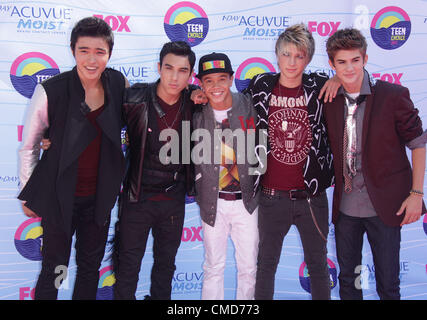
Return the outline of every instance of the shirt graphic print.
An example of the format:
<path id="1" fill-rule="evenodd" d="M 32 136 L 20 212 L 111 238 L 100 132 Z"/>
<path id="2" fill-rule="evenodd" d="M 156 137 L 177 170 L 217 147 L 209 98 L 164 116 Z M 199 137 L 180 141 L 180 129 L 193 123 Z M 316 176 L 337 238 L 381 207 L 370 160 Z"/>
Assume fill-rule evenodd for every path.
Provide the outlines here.
<path id="1" fill-rule="evenodd" d="M 282 94 L 289 94 L 289 96 L 276 96 L 273 92 L 270 102 L 271 113 L 268 118 L 269 124 L 269 129 L 270 145 L 272 154 L 275 159 L 280 162 L 287 165 L 295 165 L 300 163 L 306 159 L 310 148 L 312 139 L 305 99 L 303 90 L 296 91 L 296 97 L 292 95 L 291 91 L 295 92 L 295 90 L 289 89 L 282 87 L 284 89 Z"/>
<path id="2" fill-rule="evenodd" d="M 286 88 L 278 83 L 273 90 L 270 98 L 268 114 L 268 128 L 270 151 L 267 157 L 267 171 L 263 176 L 261 182 L 263 186 L 270 188 L 282 190 L 304 189 L 303 169 L 312 143 L 312 137 L 311 128 L 309 122 L 305 96 L 302 86 L 295 88 Z"/>

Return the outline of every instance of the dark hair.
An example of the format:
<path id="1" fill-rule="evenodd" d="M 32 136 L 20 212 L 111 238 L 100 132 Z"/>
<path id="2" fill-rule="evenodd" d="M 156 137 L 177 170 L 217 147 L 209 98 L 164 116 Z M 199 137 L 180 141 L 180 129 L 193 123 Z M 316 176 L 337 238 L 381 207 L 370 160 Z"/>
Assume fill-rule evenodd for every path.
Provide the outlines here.
<path id="1" fill-rule="evenodd" d="M 93 37 L 99 37 L 104 39 L 107 43 L 109 47 L 109 55 L 111 58 L 112 51 L 114 44 L 114 36 L 111 27 L 103 20 L 99 18 L 95 17 L 88 17 L 84 18 L 77 22 L 72 30 L 70 40 L 70 46 L 74 55 L 75 50 L 75 46 L 77 41 L 79 37 L 86 37 L 84 36 Z"/>
<path id="2" fill-rule="evenodd" d="M 364 59 L 367 49 L 367 42 L 365 38 L 360 31 L 354 28 L 346 28 L 336 31 L 327 41 L 326 46 L 326 50 L 329 58 L 331 62 L 334 62 L 334 58 L 336 54 L 339 50 L 348 50 L 359 49 Z"/>
<path id="3" fill-rule="evenodd" d="M 193 69 L 195 64 L 196 58 L 195 54 L 187 43 L 183 41 L 172 41 L 174 42 L 169 42 L 164 44 L 160 52 L 160 66 L 162 66 L 163 59 L 167 54 L 171 53 L 175 55 L 182 56 L 187 56 L 190 64 L 191 70 Z"/>

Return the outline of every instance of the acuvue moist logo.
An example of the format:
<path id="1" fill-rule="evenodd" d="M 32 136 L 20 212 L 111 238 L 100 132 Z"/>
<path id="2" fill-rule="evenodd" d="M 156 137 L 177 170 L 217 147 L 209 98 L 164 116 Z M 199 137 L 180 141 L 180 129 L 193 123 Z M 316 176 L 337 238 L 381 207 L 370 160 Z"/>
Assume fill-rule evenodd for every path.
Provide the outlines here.
<path id="1" fill-rule="evenodd" d="M 248 59 L 241 63 L 236 71 L 235 78 L 235 84 L 238 91 L 241 92 L 247 88 L 252 78 L 256 75 L 263 73 L 275 73 L 276 71 L 273 65 L 268 61 L 262 58 L 258 57 L 254 57 Z"/>
<path id="2" fill-rule="evenodd" d="M 203 275 L 204 275 L 203 271 L 192 272 L 176 272 L 173 277 L 172 282 L 172 294 L 189 294 L 201 291 L 203 283 Z"/>
<path id="3" fill-rule="evenodd" d="M 167 12 L 164 19 L 164 28 L 168 38 L 172 41 L 185 41 L 191 46 L 195 46 L 201 43 L 207 36 L 209 28 L 209 23 L 207 15 L 203 9 L 195 3 L 185 1 L 177 3 L 170 8 Z"/>
<path id="4" fill-rule="evenodd" d="M 238 27 L 242 32 L 242 40 L 256 41 L 265 40 L 269 41 L 276 40 L 283 31 L 290 25 L 291 17 L 289 16 L 266 16 L 252 15 L 250 16 L 229 14 L 222 16 L 222 23 L 227 24 L 232 24 Z"/>
<path id="5" fill-rule="evenodd" d="M 411 22 L 407 13 L 401 8 L 394 6 L 390 6 L 382 9 L 375 15 L 371 23 L 371 36 L 375 43 L 380 47 L 387 50 L 392 50 L 401 47 L 409 38 L 411 31 Z"/>
<path id="6" fill-rule="evenodd" d="M 26 33 L 50 35 L 65 35 L 67 29 L 72 20 L 72 9 L 61 5 L 47 6 L 31 5 L 31 1 L 25 1 L 28 3 L 21 5 L 0 5 L 0 15 L 4 15 L 8 22 L 12 25 L 16 24 L 16 31 L 22 33 Z"/>
<path id="7" fill-rule="evenodd" d="M 19 226 L 15 234 L 14 238 L 15 246 L 17 250 L 21 255 L 27 259 L 34 261 L 42 261 L 41 249 L 42 251 L 42 244 L 43 230 L 41 226 L 41 218 L 33 218 L 27 220 Z"/>
<path id="8" fill-rule="evenodd" d="M 10 71 L 10 78 L 13 86 L 19 93 L 27 98 L 31 98 L 33 94 L 36 85 L 46 79 L 60 73 L 59 67 L 54 60 L 45 54 L 38 52 L 29 52 L 21 55 L 13 61 Z"/>

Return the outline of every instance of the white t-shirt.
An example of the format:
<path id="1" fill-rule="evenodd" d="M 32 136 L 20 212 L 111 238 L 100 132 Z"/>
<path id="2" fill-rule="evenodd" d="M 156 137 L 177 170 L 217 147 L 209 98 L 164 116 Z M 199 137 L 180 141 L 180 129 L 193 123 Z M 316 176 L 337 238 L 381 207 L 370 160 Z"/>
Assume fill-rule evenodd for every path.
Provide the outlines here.
<path id="1" fill-rule="evenodd" d="M 229 109 L 223 110 L 219 110 L 213 109 L 216 121 L 220 123 L 222 123 L 223 120 L 227 119 L 228 116 L 227 113 L 230 109 L 231 111 L 231 106 Z"/>

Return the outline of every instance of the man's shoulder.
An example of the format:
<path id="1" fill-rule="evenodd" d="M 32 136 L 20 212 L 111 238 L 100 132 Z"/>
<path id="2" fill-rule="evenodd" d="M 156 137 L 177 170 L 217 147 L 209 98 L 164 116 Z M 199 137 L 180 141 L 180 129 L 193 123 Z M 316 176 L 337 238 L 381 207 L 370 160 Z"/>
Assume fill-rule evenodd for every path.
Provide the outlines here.
<path id="1" fill-rule="evenodd" d="M 72 70 L 68 71 L 66 71 L 58 74 L 43 81 L 41 84 L 45 89 L 49 87 L 51 87 L 63 84 L 64 82 L 68 81 L 72 73 Z"/>
<path id="2" fill-rule="evenodd" d="M 194 105 L 192 117 L 192 124 L 194 129 L 198 129 L 203 128 L 203 120 L 205 116 L 204 113 L 204 109 L 206 108 L 210 108 L 210 106 L 209 105 L 205 105 L 197 104 L 199 105 Z"/>
<path id="3" fill-rule="evenodd" d="M 128 88 L 126 88 L 125 95 L 125 103 L 139 103 L 143 102 L 148 99 L 148 95 L 153 85 L 153 83 L 136 83 L 134 84 Z"/>
<path id="4" fill-rule="evenodd" d="M 246 93 L 250 93 L 255 100 L 261 99 L 260 98 L 260 94 L 268 94 L 268 92 L 270 92 L 277 82 L 279 78 L 280 74 L 278 73 L 274 73 L 270 72 L 268 73 L 264 73 L 256 75 L 251 79 L 249 83 L 247 88 L 243 91 Z"/>
<path id="5" fill-rule="evenodd" d="M 200 117 L 202 113 L 204 108 L 208 108 L 209 106 L 205 104 L 201 105 L 203 104 L 194 104 L 194 106 L 192 110 L 193 112 L 193 118 L 196 117 Z"/>
<path id="6" fill-rule="evenodd" d="M 247 106 L 253 106 L 251 95 L 248 93 L 245 94 L 241 92 L 231 92 L 232 97 L 233 101 L 233 105 L 235 105 L 240 108 L 242 107 L 247 108 Z"/>
<path id="7" fill-rule="evenodd" d="M 329 77 L 324 71 L 318 70 L 319 71 L 315 71 L 308 73 L 303 73 L 303 77 L 310 78 L 318 78 L 328 80 L 329 78 Z"/>
<path id="8" fill-rule="evenodd" d="M 255 84 L 268 84 L 273 81 L 275 81 L 279 74 L 277 73 L 269 72 L 265 72 L 267 73 L 262 73 L 254 76 L 252 80 L 254 83 Z"/>
<path id="9" fill-rule="evenodd" d="M 323 87 L 323 86 L 328 79 L 329 81 L 329 76 L 325 73 L 321 71 L 314 71 L 316 72 L 307 73 L 303 73 L 303 82 L 305 87 L 314 88 L 319 88 Z"/>
<path id="10" fill-rule="evenodd" d="M 109 76 L 108 77 L 112 78 L 116 80 L 123 81 L 123 85 L 125 80 L 125 78 L 123 74 L 119 71 L 109 67 L 107 67 L 106 69 L 105 67 L 104 73 Z"/>
<path id="11" fill-rule="evenodd" d="M 409 90 L 407 88 L 401 85 L 396 84 L 388 82 L 387 81 L 377 80 L 373 86 L 376 94 L 384 94 L 388 95 L 393 94 L 393 93 L 397 95 L 401 94 L 407 90 Z"/>
<path id="12" fill-rule="evenodd" d="M 135 83 L 128 88 L 126 89 L 129 91 L 142 90 L 146 90 L 153 84 L 151 83 Z"/>

